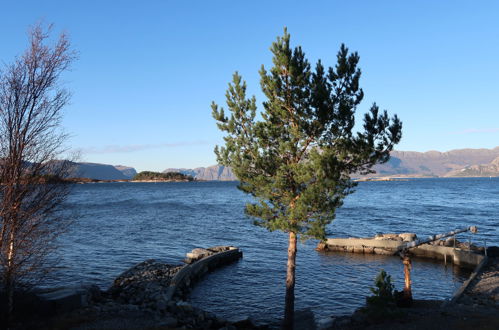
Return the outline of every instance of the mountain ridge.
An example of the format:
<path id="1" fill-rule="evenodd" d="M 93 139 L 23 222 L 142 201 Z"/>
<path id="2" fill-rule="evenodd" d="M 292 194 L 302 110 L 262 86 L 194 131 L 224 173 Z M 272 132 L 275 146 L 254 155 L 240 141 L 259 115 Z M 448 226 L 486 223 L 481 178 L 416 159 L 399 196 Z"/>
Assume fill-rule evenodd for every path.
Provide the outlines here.
<path id="1" fill-rule="evenodd" d="M 407 177 L 455 177 L 467 175 L 470 176 L 499 176 L 499 167 L 496 175 L 494 171 L 495 167 L 491 163 L 495 161 L 499 156 L 499 146 L 491 149 L 482 148 L 476 149 L 469 148 L 461 149 L 454 149 L 449 151 L 443 152 L 432 150 L 424 152 L 410 151 L 392 151 L 390 160 L 387 163 L 375 165 L 373 169 L 375 173 L 364 175 L 352 175 L 352 177 L 358 178 L 383 177 L 394 177 L 398 176 Z M 192 169 L 182 168 L 169 168 L 164 170 L 163 173 L 170 172 L 178 172 L 192 176 L 198 180 L 217 181 L 233 181 L 237 180 L 231 169 L 221 165 L 215 165 L 206 167 L 200 167 Z M 467 168 L 470 170 L 462 172 L 462 170 Z M 475 167 L 481 166 L 481 170 Z"/>
<path id="2" fill-rule="evenodd" d="M 392 151 L 390 160 L 386 163 L 375 165 L 372 169 L 376 172 L 368 175 L 351 175 L 356 178 L 391 177 L 478 177 L 499 176 L 499 146 L 491 149 L 482 148 L 478 149 L 467 148 L 463 149 L 455 149 L 444 152 L 432 150 L 424 152 L 408 151 Z M 102 180 L 131 180 L 137 172 L 133 167 L 121 165 L 113 165 L 94 163 L 83 162 L 75 164 L 75 169 L 72 176 L 77 177 Z M 179 172 L 193 177 L 198 180 L 211 181 L 238 181 L 230 168 L 220 165 L 213 165 L 208 167 L 186 168 L 167 168 L 162 173 Z"/>

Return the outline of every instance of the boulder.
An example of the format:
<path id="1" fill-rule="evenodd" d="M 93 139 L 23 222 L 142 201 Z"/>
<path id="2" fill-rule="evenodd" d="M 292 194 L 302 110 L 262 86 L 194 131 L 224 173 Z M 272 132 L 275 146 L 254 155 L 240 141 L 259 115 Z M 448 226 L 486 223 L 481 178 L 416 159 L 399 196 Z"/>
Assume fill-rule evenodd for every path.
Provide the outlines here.
<path id="1" fill-rule="evenodd" d="M 215 252 L 215 253 L 227 251 L 237 249 L 236 247 L 232 246 L 216 246 L 205 249 L 211 252 Z"/>
<path id="2" fill-rule="evenodd" d="M 186 254 L 186 257 L 185 262 L 189 264 L 196 261 L 216 253 L 215 251 L 211 251 L 208 249 L 200 248 L 196 248 L 191 251 L 191 252 Z"/>
<path id="3" fill-rule="evenodd" d="M 417 235 L 414 233 L 402 233 L 398 235 L 404 242 L 408 242 L 415 241 L 417 239 Z"/>
<path id="4" fill-rule="evenodd" d="M 377 240 L 400 240 L 402 239 L 398 236 L 400 235 L 390 233 L 386 234 L 381 234 L 379 233 L 375 235 L 374 239 Z"/>

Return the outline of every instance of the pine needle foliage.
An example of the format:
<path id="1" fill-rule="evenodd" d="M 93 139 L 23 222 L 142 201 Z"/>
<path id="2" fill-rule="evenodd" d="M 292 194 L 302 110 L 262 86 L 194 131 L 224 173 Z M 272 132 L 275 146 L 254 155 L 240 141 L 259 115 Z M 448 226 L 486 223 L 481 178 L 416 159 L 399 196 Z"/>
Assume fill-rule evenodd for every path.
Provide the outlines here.
<path id="1" fill-rule="evenodd" d="M 392 283 L 391 276 L 387 274 L 385 270 L 381 269 L 374 281 L 375 287 L 371 287 L 370 290 L 373 295 L 366 298 L 366 307 L 362 309 L 367 315 L 370 318 L 375 321 L 387 318 L 391 319 L 404 316 L 404 314 L 401 310 L 397 308 L 397 296 L 401 294 L 401 293 L 394 289 L 394 285 Z"/>
<path id="2" fill-rule="evenodd" d="M 236 71 L 226 93 L 227 115 L 224 108 L 212 102 L 212 113 L 220 130 L 226 133 L 224 146 L 214 148 L 218 162 L 223 165 L 231 167 L 240 182 L 238 188 L 254 197 L 254 202 L 246 205 L 246 214 L 255 219 L 255 223 L 271 231 L 280 230 L 289 234 L 285 316 L 283 326 L 288 329 L 293 328 L 296 238 L 325 240 L 326 226 L 332 222 L 337 208 L 341 206 L 344 198 L 353 191 L 355 184 L 351 179 L 353 173 L 370 174 L 372 165 L 388 161 L 390 152 L 400 140 L 402 124 L 396 115 L 391 118 L 374 103 L 364 117 L 363 128 L 355 129 L 355 111 L 365 95 L 359 85 L 361 70 L 357 67 L 360 58 L 356 52 L 350 53 L 345 45 L 340 46 L 335 67 L 326 68 L 319 59 L 313 70 L 301 47 L 290 47 L 290 34 L 284 28 L 284 34 L 273 43 L 270 49 L 273 55 L 273 66 L 268 70 L 262 65 L 260 72 L 261 89 L 266 98 L 263 103 L 263 109 L 258 111 L 256 98 L 246 96 L 247 84 Z"/>
<path id="3" fill-rule="evenodd" d="M 236 71 L 226 93 L 227 107 L 231 114 L 226 115 L 225 110 L 212 103 L 212 113 L 220 130 L 226 132 L 224 147 L 216 147 L 215 151 L 219 164 L 230 166 L 240 181 L 239 189 L 253 196 L 259 202 L 246 205 L 247 214 L 257 219 L 255 223 L 270 230 L 281 230 L 319 239 L 325 239 L 325 226 L 334 219 L 336 209 L 341 206 L 345 196 L 351 193 L 355 184 L 350 177 L 352 173 L 369 173 L 373 164 L 386 162 L 393 147 L 401 138 L 401 122 L 396 115 L 390 119 L 386 111 L 381 112 L 375 103 L 364 117 L 363 131 L 354 133 L 354 114 L 364 95 L 359 83 L 361 72 L 357 65 L 360 59 L 357 53 L 350 54 L 343 44 L 338 52 L 336 66 L 326 69 L 319 60 L 313 71 L 301 47 L 290 48 L 290 34 L 285 30 L 284 35 L 272 44 L 273 66 L 268 72 L 262 65 L 260 72 L 262 90 L 267 99 L 263 104 L 261 120 L 257 120 L 257 103 L 255 97 L 246 98 L 246 84 Z"/>

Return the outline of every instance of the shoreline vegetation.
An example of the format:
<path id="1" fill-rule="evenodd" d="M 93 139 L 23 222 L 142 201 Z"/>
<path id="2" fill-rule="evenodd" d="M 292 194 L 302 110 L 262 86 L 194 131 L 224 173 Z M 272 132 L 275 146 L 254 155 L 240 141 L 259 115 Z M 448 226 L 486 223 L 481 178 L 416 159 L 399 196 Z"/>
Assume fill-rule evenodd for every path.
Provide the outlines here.
<path id="1" fill-rule="evenodd" d="M 138 178 L 136 177 L 143 172 L 139 173 L 132 179 L 118 179 L 114 180 L 89 178 L 85 177 L 76 177 L 62 178 L 51 175 L 44 175 L 39 179 L 39 183 L 46 183 L 50 184 L 59 183 L 77 184 L 100 183 L 146 183 L 169 182 L 197 182 L 214 181 L 227 182 L 238 181 L 236 180 L 208 180 L 198 179 L 191 176 L 180 173 L 162 173 L 145 171 L 148 173 L 152 173 L 159 174 L 159 176 L 153 175 L 142 176 Z M 353 181 L 358 182 L 365 182 L 408 181 L 418 179 L 454 179 L 458 178 L 462 179 L 471 178 L 498 178 L 498 176 L 473 176 L 451 177 L 427 176 L 379 176 L 381 177 L 352 178 Z M 164 175 L 170 175 L 172 174 L 176 174 L 175 176 L 161 177 Z"/>
<path id="2" fill-rule="evenodd" d="M 58 184 L 62 183 L 73 184 L 102 183 L 130 182 L 132 183 L 137 182 L 141 183 L 148 182 L 181 182 L 204 181 L 196 179 L 191 176 L 176 172 L 163 173 L 147 171 L 136 174 L 132 179 L 122 179 L 114 180 L 98 179 L 82 177 L 76 177 L 62 178 L 58 176 L 54 175 L 45 175 L 41 176 L 38 180 L 39 183 L 48 184 Z"/>
<path id="3" fill-rule="evenodd" d="M 144 171 L 135 175 L 131 182 L 190 182 L 196 180 L 192 176 L 183 174 L 179 172 L 170 172 L 164 173 L 148 171 Z"/>

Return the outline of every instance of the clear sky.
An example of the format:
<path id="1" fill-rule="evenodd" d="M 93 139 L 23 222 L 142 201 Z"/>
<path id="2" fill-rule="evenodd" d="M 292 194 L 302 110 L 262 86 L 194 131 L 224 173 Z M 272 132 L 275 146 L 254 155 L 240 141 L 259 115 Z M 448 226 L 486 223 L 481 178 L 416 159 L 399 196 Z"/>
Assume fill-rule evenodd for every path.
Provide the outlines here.
<path id="1" fill-rule="evenodd" d="M 54 32 L 67 31 L 79 56 L 71 71 L 63 77 L 73 95 L 71 103 L 65 110 L 64 129 L 73 135 L 69 145 L 82 151 L 82 161 L 128 165 L 140 170 L 163 170 L 170 167 L 196 167 L 216 164 L 213 147 L 223 142 L 211 114 L 211 100 L 223 105 L 225 91 L 234 71 L 238 70 L 248 84 L 248 91 L 262 101 L 258 73 L 261 64 L 271 64 L 270 45 L 287 25 L 294 45 L 301 45 L 313 64 L 319 57 L 325 65 L 333 65 L 341 42 L 360 54 L 363 76 L 361 83 L 366 95 L 358 117 L 375 101 L 392 114 L 397 113 L 404 123 L 402 141 L 395 149 L 421 151 L 435 150 L 444 151 L 460 148 L 492 148 L 499 145 L 499 1 L 289 1 L 88 1 L 29 1 L 3 1 L 0 13 L 0 61 L 8 63 L 25 49 L 27 27 L 40 20 L 55 24 Z"/>

